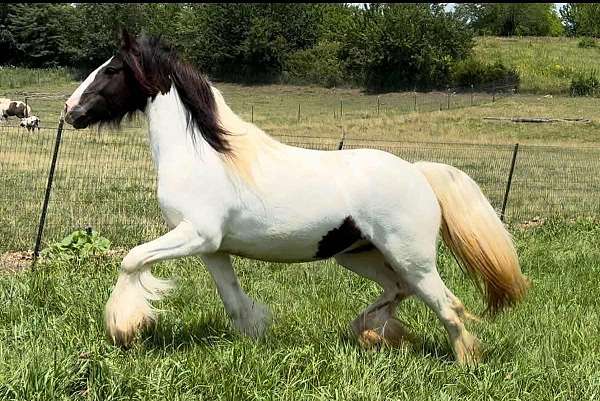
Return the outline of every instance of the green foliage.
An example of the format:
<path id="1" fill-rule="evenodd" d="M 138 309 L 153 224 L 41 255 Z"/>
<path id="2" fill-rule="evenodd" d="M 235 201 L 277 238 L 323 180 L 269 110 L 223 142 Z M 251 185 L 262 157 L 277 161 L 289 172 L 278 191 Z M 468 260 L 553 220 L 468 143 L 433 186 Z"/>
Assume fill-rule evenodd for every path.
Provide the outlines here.
<path id="1" fill-rule="evenodd" d="M 572 78 L 571 85 L 571 96 L 600 96 L 600 81 L 595 70 L 587 73 L 579 73 Z"/>
<path id="2" fill-rule="evenodd" d="M 341 46 L 339 42 L 322 41 L 311 48 L 297 51 L 289 56 L 285 64 L 285 68 L 283 76 L 283 80 L 291 83 L 302 84 L 315 83 L 327 87 L 334 87 L 343 84 L 345 80 L 344 70 L 344 66 L 339 57 Z"/>
<path id="3" fill-rule="evenodd" d="M 449 83 L 451 64 L 469 55 L 473 45 L 472 35 L 463 23 L 451 13 L 447 13 L 440 4 L 374 4 L 365 11 L 355 11 L 356 15 L 352 20 L 352 26 L 345 36 L 342 51 L 342 57 L 354 81 L 371 89 L 381 89 L 426 88 L 442 86 Z"/>
<path id="4" fill-rule="evenodd" d="M 600 4 L 596 3 L 567 3 L 560 11 L 561 17 L 565 25 L 566 33 L 571 36 L 579 36 L 600 37 Z"/>
<path id="5" fill-rule="evenodd" d="M 595 39 L 588 37 L 583 37 L 578 43 L 578 47 L 583 48 L 596 48 L 597 46 Z"/>
<path id="6" fill-rule="evenodd" d="M 473 58 L 471 58 L 458 62 L 453 66 L 452 73 L 452 79 L 453 85 L 460 86 L 481 86 L 493 84 L 498 85 L 513 85 L 518 86 L 520 80 L 518 72 L 513 68 L 509 68 L 498 61 L 492 64 L 488 64 Z"/>
<path id="7" fill-rule="evenodd" d="M 46 259 L 55 260 L 61 260 L 66 261 L 84 259 L 88 258 L 92 256 L 104 253 L 110 248 L 111 243 L 107 238 L 103 237 L 94 231 L 90 234 L 85 230 L 76 230 L 58 242 L 51 244 L 41 252 L 41 256 Z"/>
<path id="8" fill-rule="evenodd" d="M 34 67 L 62 65 L 81 69 L 82 76 L 114 54 L 121 26 L 135 33 L 144 32 L 165 37 L 203 71 L 214 78 L 237 82 L 252 82 L 286 80 L 331 86 L 350 81 L 370 87 L 384 88 L 413 87 L 415 83 L 423 87 L 439 86 L 447 82 L 451 64 L 469 52 L 472 45 L 471 36 L 460 21 L 444 11 L 441 5 L 414 4 L 394 5 L 372 5 L 367 10 L 347 4 L 223 4 L 82 3 L 78 4 L 37 4 L 33 5 L 11 4 L 0 6 L 0 26 L 7 26 L 0 34 L 0 62 Z"/>
<path id="9" fill-rule="evenodd" d="M 553 3 L 467 3 L 456 5 L 455 14 L 472 28 L 478 35 L 521 36 L 560 36 L 563 32 L 563 28 Z"/>

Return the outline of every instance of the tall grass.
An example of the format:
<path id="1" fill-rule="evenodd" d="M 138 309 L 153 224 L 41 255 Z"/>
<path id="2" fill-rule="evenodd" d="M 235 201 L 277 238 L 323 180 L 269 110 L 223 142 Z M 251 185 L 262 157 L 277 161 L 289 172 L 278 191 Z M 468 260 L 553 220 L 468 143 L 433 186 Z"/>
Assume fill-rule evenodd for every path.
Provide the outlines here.
<path id="1" fill-rule="evenodd" d="M 575 74 L 592 70 L 597 67 L 600 56 L 600 49 L 593 47 L 579 47 L 579 39 L 559 37 L 528 37 L 512 38 L 490 37 L 479 37 L 476 42 L 475 51 L 476 57 L 483 61 L 490 62 L 500 61 L 506 65 L 515 67 L 521 78 L 520 88 L 521 92 L 528 92 L 548 94 L 569 94 L 571 79 Z"/>
<path id="2" fill-rule="evenodd" d="M 0 94 L 7 90 L 32 88 L 45 86 L 71 83 L 73 80 L 73 74 L 67 69 L 62 67 L 33 69 L 9 66 L 0 66 Z"/>

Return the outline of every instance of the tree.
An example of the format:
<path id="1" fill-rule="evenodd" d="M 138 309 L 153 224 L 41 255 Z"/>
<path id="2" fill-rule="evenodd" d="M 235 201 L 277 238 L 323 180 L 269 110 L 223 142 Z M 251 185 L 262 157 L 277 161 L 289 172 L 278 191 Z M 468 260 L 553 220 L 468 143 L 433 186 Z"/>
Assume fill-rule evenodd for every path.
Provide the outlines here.
<path id="1" fill-rule="evenodd" d="M 560 11 L 561 17 L 565 25 L 565 28 L 568 34 L 572 36 L 581 36 L 600 37 L 600 4 L 594 3 L 567 3 Z"/>
<path id="2" fill-rule="evenodd" d="M 355 9 L 352 26 L 346 34 L 341 55 L 353 80 L 372 89 L 411 89 L 415 86 L 425 88 L 445 85 L 450 79 L 450 68 L 452 63 L 469 55 L 473 46 L 472 35 L 463 22 L 450 13 L 446 12 L 441 4 L 373 4 L 365 10 Z"/>
<path id="3" fill-rule="evenodd" d="M 15 3 L 8 11 L 5 23 L 7 28 L 3 36 L 8 44 L 12 41 L 15 52 L 14 56 L 26 65 L 34 67 L 47 67 L 59 65 L 64 59 L 63 55 L 68 41 L 64 21 L 72 11 L 72 6 L 58 3 L 52 4 L 45 4 L 41 3 L 31 4 Z"/>
<path id="4" fill-rule="evenodd" d="M 479 35 L 520 36 L 557 36 L 562 34 L 563 28 L 553 3 L 469 3 L 456 5 L 454 12 L 456 16 L 466 23 Z"/>

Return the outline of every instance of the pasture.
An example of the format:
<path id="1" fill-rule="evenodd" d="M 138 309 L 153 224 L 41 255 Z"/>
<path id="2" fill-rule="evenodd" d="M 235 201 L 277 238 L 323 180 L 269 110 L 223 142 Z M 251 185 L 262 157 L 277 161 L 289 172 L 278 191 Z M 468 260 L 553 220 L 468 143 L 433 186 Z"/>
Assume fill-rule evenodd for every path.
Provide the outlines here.
<path id="1" fill-rule="evenodd" d="M 266 338 L 256 342 L 237 335 L 230 326 L 211 279 L 199 261 L 193 258 L 159 264 L 153 269 L 159 277 L 178 276 L 180 285 L 158 307 L 165 310 L 154 331 L 145 332 L 130 351 L 110 346 L 103 333 L 102 311 L 115 279 L 123 248 L 143 242 L 164 232 L 153 191 L 155 184 L 143 121 L 134 121 L 122 132 L 65 131 L 45 239 L 53 241 L 84 224 L 91 224 L 114 243 L 118 252 L 77 262 L 41 262 L 36 271 L 0 274 L 0 399 L 24 400 L 96 399 L 101 400 L 253 400 L 524 399 L 596 399 L 600 393 L 599 290 L 596 282 L 600 269 L 599 227 L 594 219 L 549 218 L 543 225 L 525 229 L 517 213 L 511 226 L 524 272 L 533 284 L 523 304 L 493 319 L 470 325 L 485 345 L 483 362 L 473 370 L 456 366 L 442 326 L 423 304 L 410 298 L 401 305 L 398 314 L 418 340 L 398 349 L 385 348 L 378 352 L 361 350 L 346 325 L 380 293 L 378 287 L 329 261 L 296 265 L 257 262 L 236 258 L 235 266 L 245 291 L 273 309 L 274 323 Z M 450 110 L 438 110 L 447 103 L 447 94 L 422 94 L 415 113 L 412 92 L 380 95 L 380 114 L 376 113 L 377 97 L 354 90 L 283 86 L 247 86 L 217 84 L 234 111 L 284 142 L 325 149 L 335 149 L 343 135 L 349 146 L 374 146 L 406 152 L 418 159 L 448 158 L 476 177 L 496 207 L 505 188 L 493 184 L 507 173 L 513 143 L 544 146 L 557 152 L 541 152 L 542 164 L 524 163 L 523 175 L 515 181 L 529 197 L 510 199 L 515 206 L 552 204 L 574 213 L 585 205 L 597 206 L 600 178 L 589 173 L 598 162 L 598 124 L 600 113 L 595 99 L 519 95 L 491 100 L 488 94 L 477 94 L 472 108 L 470 94 L 454 94 Z M 33 82 L 14 89 L 1 88 L 7 94 L 37 91 L 48 95 L 29 102 L 45 127 L 40 134 L 27 134 L 25 130 L 0 127 L 0 220 L 0 251 L 29 249 L 42 198 L 58 116 L 65 97 L 77 84 L 59 80 L 38 86 Z M 475 314 L 484 310 L 478 293 L 443 247 L 437 264 L 445 282 Z M 552 199 L 553 187 L 529 186 L 528 179 L 542 167 L 557 177 L 569 170 L 582 181 L 567 187 L 569 196 Z M 482 117 L 526 116 L 587 117 L 592 124 L 523 124 L 488 122 Z M 565 165 L 559 154 L 578 155 Z"/>
<path id="2" fill-rule="evenodd" d="M 478 37 L 476 41 L 475 56 L 483 61 L 490 62 L 500 61 L 507 65 L 515 67 L 522 78 L 520 87 L 524 91 L 543 94 L 568 94 L 572 76 L 577 72 L 588 73 L 596 70 L 600 51 L 597 47 L 587 48 L 581 48 L 577 45 L 582 38 L 554 37 Z"/>

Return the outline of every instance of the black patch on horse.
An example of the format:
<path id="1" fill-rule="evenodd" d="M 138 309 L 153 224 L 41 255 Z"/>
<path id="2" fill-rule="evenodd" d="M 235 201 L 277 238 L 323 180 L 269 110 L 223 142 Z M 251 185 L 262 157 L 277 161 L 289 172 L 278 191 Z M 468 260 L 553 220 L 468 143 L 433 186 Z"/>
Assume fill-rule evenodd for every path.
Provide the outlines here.
<path id="1" fill-rule="evenodd" d="M 318 245 L 318 249 L 315 256 L 318 259 L 325 259 L 333 256 L 343 251 L 359 240 L 364 239 L 360 230 L 351 216 L 345 218 L 340 226 L 329 231 L 321 240 Z"/>

